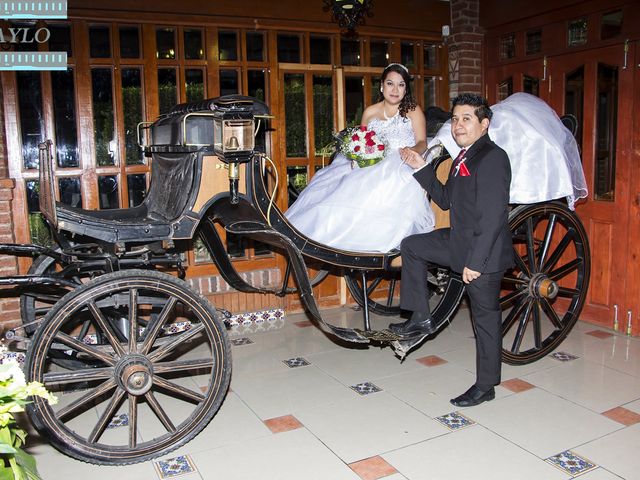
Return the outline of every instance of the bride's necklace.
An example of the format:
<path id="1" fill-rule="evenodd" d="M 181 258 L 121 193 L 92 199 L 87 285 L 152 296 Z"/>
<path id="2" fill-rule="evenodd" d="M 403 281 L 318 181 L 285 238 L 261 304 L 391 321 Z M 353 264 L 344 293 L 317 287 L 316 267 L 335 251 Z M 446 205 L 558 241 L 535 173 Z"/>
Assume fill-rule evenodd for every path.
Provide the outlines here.
<path id="1" fill-rule="evenodd" d="M 386 120 L 390 120 L 396 117 L 399 113 L 399 108 L 393 116 L 389 117 L 386 113 L 386 103 L 383 102 L 383 115 Z"/>

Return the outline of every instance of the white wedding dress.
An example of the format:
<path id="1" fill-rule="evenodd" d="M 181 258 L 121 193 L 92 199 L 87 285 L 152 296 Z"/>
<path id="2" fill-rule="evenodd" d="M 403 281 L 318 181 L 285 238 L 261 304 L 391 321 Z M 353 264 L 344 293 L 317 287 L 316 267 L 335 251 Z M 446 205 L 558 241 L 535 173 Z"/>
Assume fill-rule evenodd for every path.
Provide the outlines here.
<path id="1" fill-rule="evenodd" d="M 374 166 L 360 168 L 341 154 L 337 155 L 330 165 L 318 171 L 294 203 L 285 214 L 294 227 L 306 236 L 322 244 L 349 251 L 370 252 L 386 252 L 399 247 L 401 240 L 409 235 L 428 232 L 434 229 L 434 215 L 425 192 L 413 177 L 414 170 L 400 160 L 399 148 L 416 144 L 410 119 L 398 115 L 386 120 L 373 119 L 367 127 L 387 142 L 387 152 L 385 158 Z"/>
<path id="2" fill-rule="evenodd" d="M 588 195 L 587 188 L 578 147 L 573 135 L 563 124 L 555 112 L 547 103 L 535 96 L 525 93 L 515 93 L 499 103 L 490 107 L 493 113 L 488 132 L 490 138 L 507 152 L 511 163 L 512 177 L 510 188 L 510 204 L 529 204 L 548 201 L 566 197 L 569 208 L 574 209 L 575 201 Z M 453 159 L 461 149 L 452 138 L 449 120 L 439 130 L 434 140 L 429 142 L 430 147 L 438 141 L 443 144 Z"/>

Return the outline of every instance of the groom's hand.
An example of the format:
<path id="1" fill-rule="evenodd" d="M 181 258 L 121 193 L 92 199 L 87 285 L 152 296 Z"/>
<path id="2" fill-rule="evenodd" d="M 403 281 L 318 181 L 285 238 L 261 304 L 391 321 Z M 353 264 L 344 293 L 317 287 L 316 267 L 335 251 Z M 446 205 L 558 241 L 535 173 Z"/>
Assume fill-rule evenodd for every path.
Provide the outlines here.
<path id="1" fill-rule="evenodd" d="M 462 274 L 462 278 L 464 283 L 468 284 L 472 281 L 478 278 L 481 274 L 480 272 L 474 271 L 466 267 L 464 267 Z"/>
<path id="2" fill-rule="evenodd" d="M 400 156 L 404 163 L 415 169 L 422 168 L 426 163 L 421 155 L 409 147 L 405 147 L 400 149 Z"/>

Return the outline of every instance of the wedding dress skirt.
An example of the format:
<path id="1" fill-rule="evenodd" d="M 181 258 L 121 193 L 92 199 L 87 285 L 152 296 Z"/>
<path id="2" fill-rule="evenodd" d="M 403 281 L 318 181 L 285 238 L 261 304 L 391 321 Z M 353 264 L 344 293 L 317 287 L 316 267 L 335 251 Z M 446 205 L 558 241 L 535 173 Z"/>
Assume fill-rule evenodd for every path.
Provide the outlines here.
<path id="1" fill-rule="evenodd" d="M 387 252 L 399 246 L 402 239 L 409 235 L 433 231 L 435 220 L 426 193 L 413 177 L 414 170 L 400 160 L 399 148 L 403 146 L 414 146 L 415 140 L 410 119 L 398 115 L 388 120 L 374 119 L 367 127 L 388 142 L 386 157 L 374 166 L 360 168 L 341 154 L 337 155 L 330 165 L 318 171 L 294 203 L 285 214 L 294 227 L 306 236 L 322 244 L 349 251 L 370 252 Z"/>
<path id="2" fill-rule="evenodd" d="M 493 113 L 488 132 L 491 139 L 507 152 L 511 163 L 512 177 L 510 188 L 510 204 L 528 204 L 548 201 L 566 197 L 569 207 L 573 209 L 576 200 L 587 196 L 587 188 L 577 143 L 571 133 L 563 124 L 553 109 L 540 98 L 525 93 L 515 93 L 499 103 L 491 107 Z M 450 120 L 439 129 L 434 140 L 442 143 L 454 159 L 460 150 L 451 134 Z M 431 141 L 429 147 L 433 145 L 435 141 Z"/>

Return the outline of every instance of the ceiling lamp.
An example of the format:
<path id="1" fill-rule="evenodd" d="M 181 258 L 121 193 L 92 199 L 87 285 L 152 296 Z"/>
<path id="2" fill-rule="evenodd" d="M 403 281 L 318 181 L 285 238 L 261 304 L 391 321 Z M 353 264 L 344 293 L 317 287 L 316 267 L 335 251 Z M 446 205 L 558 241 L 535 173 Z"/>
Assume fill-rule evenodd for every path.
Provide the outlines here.
<path id="1" fill-rule="evenodd" d="M 334 22 L 338 23 L 339 27 L 346 30 L 346 35 L 355 35 L 355 30 L 358 25 L 364 25 L 365 16 L 372 17 L 373 13 L 372 9 L 373 5 L 373 0 L 324 0 L 323 11 L 330 11 Z"/>

